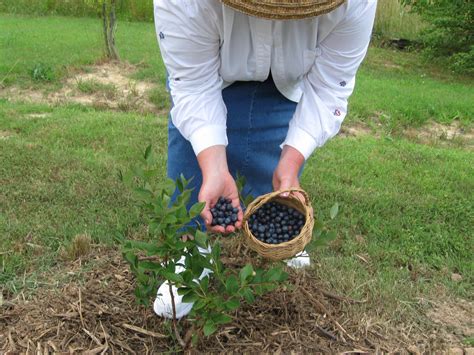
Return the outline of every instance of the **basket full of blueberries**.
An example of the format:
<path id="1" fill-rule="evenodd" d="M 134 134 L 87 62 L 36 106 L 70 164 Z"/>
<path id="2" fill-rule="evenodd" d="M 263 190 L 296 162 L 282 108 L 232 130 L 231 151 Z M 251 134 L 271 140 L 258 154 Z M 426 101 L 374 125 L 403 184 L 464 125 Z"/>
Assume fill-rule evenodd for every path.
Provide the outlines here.
<path id="1" fill-rule="evenodd" d="M 314 223 L 311 206 L 308 195 L 302 189 L 291 189 L 284 191 L 278 191 L 258 197 L 248 206 L 244 216 L 243 227 L 245 237 L 249 247 L 264 257 L 273 260 L 281 260 L 289 258 L 304 250 L 304 248 L 311 240 Z M 282 192 L 290 192 L 289 197 L 282 197 Z"/>

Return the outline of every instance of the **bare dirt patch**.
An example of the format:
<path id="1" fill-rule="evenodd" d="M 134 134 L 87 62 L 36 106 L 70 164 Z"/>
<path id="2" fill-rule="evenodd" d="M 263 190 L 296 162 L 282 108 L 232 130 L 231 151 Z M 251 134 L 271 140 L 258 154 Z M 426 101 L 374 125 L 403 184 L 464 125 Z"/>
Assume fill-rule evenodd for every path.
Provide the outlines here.
<path id="1" fill-rule="evenodd" d="M 0 90 L 0 97 L 5 97 L 11 101 L 21 101 L 52 104 L 54 105 L 72 103 L 87 105 L 99 108 L 128 111 L 138 111 L 144 113 L 162 113 L 163 109 L 158 107 L 149 99 L 150 92 L 158 86 L 153 83 L 134 80 L 130 78 L 136 71 L 136 67 L 126 63 L 107 62 L 99 65 L 87 67 L 82 71 L 74 74 L 63 81 L 62 89 L 52 92 L 21 88 L 14 86 Z"/>
<path id="2" fill-rule="evenodd" d="M 474 132 L 472 128 L 463 127 L 458 121 L 454 121 L 451 125 L 445 125 L 435 122 L 431 122 L 420 128 L 412 128 L 404 131 L 404 135 L 411 139 L 423 144 L 436 144 L 447 145 L 455 143 L 464 146 L 469 149 L 474 149 Z"/>
<path id="3" fill-rule="evenodd" d="M 8 139 L 12 136 L 13 136 L 14 133 L 10 131 L 4 131 L 0 130 L 0 140 L 4 140 Z"/>
<path id="4" fill-rule="evenodd" d="M 340 136 L 344 138 L 352 137 L 356 137 L 372 135 L 376 135 L 375 131 L 367 125 L 360 123 L 349 123 L 351 124 L 343 125 L 341 128 L 339 135 Z"/>
<path id="5" fill-rule="evenodd" d="M 433 308 L 426 314 L 434 323 L 439 325 L 444 335 L 450 342 L 455 343 L 461 341 L 465 338 L 470 338 L 474 337 L 474 303 L 462 299 L 450 300 L 452 301 L 437 302 L 433 304 Z"/>
<path id="6" fill-rule="evenodd" d="M 0 306 L 0 351 L 27 352 L 78 352 L 91 351 L 95 353 L 104 351 L 138 353 L 174 351 L 180 350 L 169 333 L 170 325 L 154 315 L 150 308 L 136 306 L 133 294 L 134 284 L 132 276 L 118 251 L 94 246 L 87 259 L 63 263 L 47 277 L 47 284 L 56 286 L 39 289 L 35 295 L 12 299 L 5 295 L 5 301 Z M 196 350 L 207 352 L 260 352 L 333 353 L 346 351 L 364 353 L 406 351 L 410 346 L 428 352 L 443 349 L 446 344 L 442 338 L 434 337 L 430 338 L 396 329 L 407 329 L 388 322 L 378 322 L 370 317 L 350 318 L 347 311 L 348 307 L 358 307 L 358 303 L 322 290 L 322 283 L 311 276 L 310 272 L 290 272 L 290 280 L 294 290 L 278 290 L 237 311 L 234 315 L 234 321 L 209 338 L 202 339 Z M 236 253 L 223 257 L 226 266 L 241 265 L 248 260 L 248 255 L 237 254 L 239 248 L 224 248 Z M 189 323 L 183 319 L 180 323 L 184 334 L 189 328 Z M 64 279 L 58 281 L 58 274 Z"/>

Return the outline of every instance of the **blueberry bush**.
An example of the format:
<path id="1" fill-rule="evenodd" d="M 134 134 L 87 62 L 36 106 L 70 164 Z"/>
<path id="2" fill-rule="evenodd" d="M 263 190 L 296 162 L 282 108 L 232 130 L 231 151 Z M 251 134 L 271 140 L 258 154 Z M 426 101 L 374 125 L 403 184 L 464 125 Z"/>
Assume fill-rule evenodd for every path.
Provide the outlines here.
<path id="1" fill-rule="evenodd" d="M 156 163 L 151 147 L 147 147 L 141 165 L 125 173 L 120 172 L 120 178 L 132 191 L 148 228 L 147 240 L 122 240 L 124 257 L 136 279 L 135 295 L 140 304 L 147 305 L 154 299 L 159 285 L 166 281 L 172 286 L 177 286 L 179 294 L 183 296 L 183 302 L 194 302 L 194 306 L 188 319 L 193 325 L 183 338 L 178 328 L 173 297 L 173 326 L 176 339 L 183 348 L 187 348 L 196 343 L 200 335 L 210 336 L 221 326 L 232 321 L 232 315 L 244 302 L 253 303 L 256 297 L 272 291 L 284 284 L 288 276 L 280 264 L 267 264 L 267 268 L 255 268 L 250 263 L 239 269 L 228 269 L 221 261 L 221 250 L 219 238 L 212 239 L 197 225 L 190 224 L 201 212 L 204 205 L 199 203 L 187 208 L 190 198 L 189 180 L 182 176 L 175 181 L 171 180 L 159 181 L 158 177 L 160 168 Z M 211 277 L 207 276 L 200 278 L 206 268 L 212 271 Z M 208 253 L 201 253 L 198 248 L 209 249 Z M 220 206 L 227 206 L 223 199 Z M 185 270 L 177 273 L 178 268 Z"/>

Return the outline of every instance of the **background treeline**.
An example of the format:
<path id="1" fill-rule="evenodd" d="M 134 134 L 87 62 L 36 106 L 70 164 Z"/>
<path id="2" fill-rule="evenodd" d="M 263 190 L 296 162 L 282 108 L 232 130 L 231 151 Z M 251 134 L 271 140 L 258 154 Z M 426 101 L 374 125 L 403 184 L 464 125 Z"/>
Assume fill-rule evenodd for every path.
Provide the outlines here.
<path id="1" fill-rule="evenodd" d="M 98 16 L 97 7 L 92 5 L 90 1 L 84 0 L 2 0 L 0 3 L 0 11 L 4 12 L 35 15 L 58 15 L 84 17 L 87 16 Z M 417 37 L 422 26 L 419 16 L 411 14 L 396 0 L 379 0 L 379 12 L 377 17 L 376 34 L 385 37 L 403 37 L 413 39 Z M 133 21 L 153 21 L 153 0 L 117 0 L 117 10 L 119 19 Z"/>
<path id="2" fill-rule="evenodd" d="M 474 8 L 474 1 L 470 0 L 379 0 L 377 17 L 374 31 L 375 37 L 383 42 L 388 39 L 405 38 L 415 42 L 424 48 L 427 55 L 447 61 L 448 65 L 455 71 L 473 74 L 474 70 L 473 18 Z M 53 15 L 76 16 L 80 17 L 99 16 L 100 14 L 90 0 L 0 0 L 0 12 L 4 12 L 34 15 Z M 117 0 L 117 15 L 120 20 L 153 22 L 153 0 Z M 95 0 L 99 3 L 103 0 Z"/>

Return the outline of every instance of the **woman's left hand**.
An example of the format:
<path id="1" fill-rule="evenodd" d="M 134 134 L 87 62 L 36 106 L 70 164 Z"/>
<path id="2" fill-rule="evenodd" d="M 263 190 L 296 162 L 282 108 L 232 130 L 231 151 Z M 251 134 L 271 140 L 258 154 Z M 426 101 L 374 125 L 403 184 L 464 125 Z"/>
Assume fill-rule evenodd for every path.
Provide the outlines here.
<path id="1" fill-rule="evenodd" d="M 298 175 L 301 168 L 304 162 L 304 157 L 299 151 L 294 148 L 290 146 L 284 146 L 281 155 L 279 163 L 277 167 L 274 172 L 272 181 L 273 187 L 275 191 L 279 190 L 283 190 L 291 188 L 298 188 L 300 187 Z"/>

